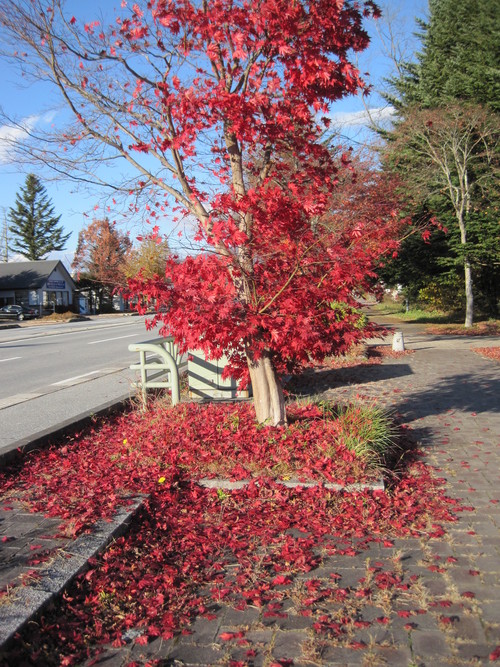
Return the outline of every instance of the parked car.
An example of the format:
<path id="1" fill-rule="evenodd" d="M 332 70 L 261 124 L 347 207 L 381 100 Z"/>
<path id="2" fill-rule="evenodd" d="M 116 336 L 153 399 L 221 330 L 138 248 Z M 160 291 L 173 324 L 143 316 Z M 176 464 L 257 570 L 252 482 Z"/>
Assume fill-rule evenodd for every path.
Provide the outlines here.
<path id="1" fill-rule="evenodd" d="M 9 318 L 16 319 L 21 321 L 27 319 L 37 318 L 39 315 L 38 311 L 32 308 L 28 308 L 20 305 L 8 305 L 0 308 L 0 318 Z"/>

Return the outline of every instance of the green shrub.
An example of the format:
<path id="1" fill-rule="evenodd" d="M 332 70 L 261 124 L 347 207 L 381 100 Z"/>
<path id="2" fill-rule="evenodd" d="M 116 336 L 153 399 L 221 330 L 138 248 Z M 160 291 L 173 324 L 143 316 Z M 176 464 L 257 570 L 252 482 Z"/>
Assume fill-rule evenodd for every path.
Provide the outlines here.
<path id="1" fill-rule="evenodd" d="M 436 310 L 446 312 L 452 312 L 465 309 L 465 296 L 462 287 L 457 285 L 456 281 L 449 281 L 445 282 L 437 281 L 432 282 L 418 291 L 418 304 L 427 309 Z"/>

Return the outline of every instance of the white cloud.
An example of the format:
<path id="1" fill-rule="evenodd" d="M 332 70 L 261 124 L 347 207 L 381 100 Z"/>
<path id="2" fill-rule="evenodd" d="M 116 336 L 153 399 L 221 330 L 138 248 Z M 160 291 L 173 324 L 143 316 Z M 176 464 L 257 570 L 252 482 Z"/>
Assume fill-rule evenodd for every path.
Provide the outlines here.
<path id="1" fill-rule="evenodd" d="M 4 163 L 8 162 L 12 154 L 12 150 L 15 144 L 21 141 L 27 137 L 29 133 L 36 125 L 40 121 L 40 116 L 36 115 L 32 115 L 22 120 L 18 123 L 10 125 L 6 124 L 0 127 L 0 163 Z"/>
<path id="2" fill-rule="evenodd" d="M 358 127 L 381 123 L 382 121 L 391 120 L 394 118 L 396 112 L 393 106 L 387 106 L 354 112 L 342 112 L 336 113 L 331 116 L 332 120 L 335 125 L 343 128 L 346 127 Z"/>

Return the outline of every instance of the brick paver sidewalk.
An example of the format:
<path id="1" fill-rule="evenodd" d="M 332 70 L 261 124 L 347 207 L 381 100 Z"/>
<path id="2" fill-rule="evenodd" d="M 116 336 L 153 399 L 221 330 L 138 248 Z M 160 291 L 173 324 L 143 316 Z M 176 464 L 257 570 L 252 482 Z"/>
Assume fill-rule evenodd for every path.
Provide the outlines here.
<path id="1" fill-rule="evenodd" d="M 470 666 L 495 664 L 494 653 L 500 642 L 500 365 L 471 352 L 471 346 L 485 346 L 483 339 L 443 338 L 422 335 L 414 328 L 405 326 L 405 344 L 416 353 L 387 361 L 382 365 L 336 370 L 319 370 L 302 378 L 302 392 L 320 394 L 342 402 L 357 395 L 393 408 L 413 430 L 424 449 L 426 461 L 446 479 L 449 495 L 462 499 L 475 509 L 461 514 L 457 523 L 448 525 L 446 534 L 440 538 L 411 538 L 394 540 L 392 546 L 374 543 L 348 557 L 333 555 L 324 559 L 321 568 L 294 578 L 296 588 L 314 579 L 331 586 L 331 572 L 341 576 L 336 583 L 350 593 L 350 617 L 356 621 L 348 626 L 345 640 L 315 632 L 313 625 L 315 619 L 296 613 L 291 590 L 283 617 L 265 617 L 256 606 L 240 611 L 221 605 L 214 620 L 198 619 L 192 627 L 193 633 L 170 641 L 155 640 L 147 646 L 139 646 L 130 641 L 122 648 L 108 648 L 96 664 L 112 667 L 124 666 L 133 661 L 142 666 L 150 659 L 158 659 L 161 665 L 232 665 L 356 666 L 383 665 L 413 667 Z M 396 571 L 401 581 L 411 584 L 367 598 L 355 595 L 365 587 L 374 561 L 382 571 Z M 244 645 L 223 640 L 221 634 L 244 632 Z M 342 605 L 326 600 L 324 613 L 334 617 Z"/>

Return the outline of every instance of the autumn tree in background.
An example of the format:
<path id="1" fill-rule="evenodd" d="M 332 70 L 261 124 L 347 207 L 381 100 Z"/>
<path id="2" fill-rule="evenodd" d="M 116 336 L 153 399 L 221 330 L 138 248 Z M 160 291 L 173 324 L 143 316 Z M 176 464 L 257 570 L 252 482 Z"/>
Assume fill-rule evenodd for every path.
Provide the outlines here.
<path id="1" fill-rule="evenodd" d="M 402 218 L 403 200 L 400 191 L 404 185 L 397 175 L 385 173 L 381 168 L 376 155 L 371 151 L 364 151 L 349 156 L 348 160 L 349 169 L 338 170 L 338 183 L 333 192 L 325 214 L 319 219 L 319 225 L 337 238 L 343 235 L 349 239 L 350 246 L 357 251 L 361 247 L 366 254 L 366 259 L 376 263 L 366 266 L 372 270 L 383 260 L 384 255 L 399 248 L 399 243 L 408 232 L 408 219 Z M 380 237 L 382 233 L 386 235 L 385 243 L 381 244 Z"/>
<path id="2" fill-rule="evenodd" d="M 168 259 L 171 254 L 167 240 L 155 235 L 151 236 L 139 237 L 140 246 L 131 248 L 124 266 L 124 274 L 127 280 L 134 280 L 136 285 L 143 283 L 147 284 L 151 281 L 157 280 L 164 281 L 166 269 Z M 144 294 L 137 291 L 132 295 L 132 304 L 141 304 L 141 307 L 147 308 L 152 306 L 156 308 L 158 306 L 156 297 L 150 297 L 146 288 Z"/>
<path id="3" fill-rule="evenodd" d="M 157 236 L 147 236 L 145 237 L 139 237 L 140 245 L 131 249 L 128 254 L 127 260 L 124 267 L 124 273 L 127 279 L 133 279 L 141 276 L 144 280 L 148 280 L 160 277 L 164 277 L 168 258 L 171 254 L 168 241 Z"/>
<path id="4" fill-rule="evenodd" d="M 14 252 L 18 252 L 30 261 L 45 259 L 50 252 L 63 250 L 71 232 L 65 235 L 59 223 L 61 216 L 55 216 L 54 207 L 48 198 L 45 188 L 35 174 L 28 174 L 24 185 L 17 194 L 15 206 L 9 209 L 8 216 L 10 224 L 9 230 L 11 234 L 9 249 Z"/>
<path id="5" fill-rule="evenodd" d="M 123 288 L 126 282 L 125 269 L 131 246 L 131 242 L 128 236 L 120 231 L 107 219 L 95 219 L 79 233 L 77 249 L 73 261 L 72 267 L 77 273 L 78 285 L 79 289 L 87 291 L 92 302 L 92 306 L 99 312 L 106 308 L 110 308 L 112 295 L 117 288 Z"/>
<path id="6" fill-rule="evenodd" d="M 83 25 L 77 17 L 66 14 L 60 1 L 14 0 L 0 10 L 4 42 L 12 44 L 12 55 L 30 75 L 55 83 L 76 120 L 60 138 L 67 149 L 58 168 L 84 180 L 93 171 L 101 181 L 118 172 L 102 169 L 103 156 L 121 160 L 133 168 L 134 177 L 116 184 L 116 189 L 147 197 L 153 234 L 161 234 L 159 219 L 172 206 L 195 222 L 195 237 L 204 251 L 184 259 L 169 257 L 165 277 L 148 282 L 132 281 L 131 288 L 169 305 L 162 332 L 174 334 L 182 349 L 202 349 L 214 359 L 227 352 L 233 376 L 251 379 L 258 421 L 281 425 L 286 419 L 280 375 L 314 359 L 341 352 L 363 336 L 354 296 L 371 274 L 374 254 L 381 254 L 390 242 L 381 221 L 377 238 L 363 245 L 366 221 L 354 221 L 353 229 L 315 224 L 329 211 L 341 170 L 349 169 L 348 156 L 338 162 L 321 140 L 330 103 L 361 90 L 364 85 L 349 56 L 369 45 L 362 16 L 378 12 L 373 2 L 260 0 L 250 3 L 231 0 L 156 0 L 134 4 L 108 28 L 94 20 Z M 31 156 L 38 154 L 49 160 L 43 137 L 31 145 Z M 345 305 L 341 316 L 330 304 L 341 302 Z"/>

